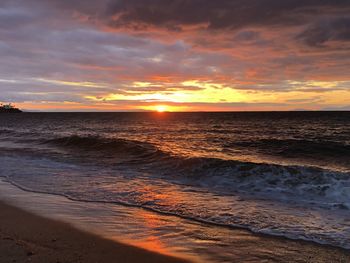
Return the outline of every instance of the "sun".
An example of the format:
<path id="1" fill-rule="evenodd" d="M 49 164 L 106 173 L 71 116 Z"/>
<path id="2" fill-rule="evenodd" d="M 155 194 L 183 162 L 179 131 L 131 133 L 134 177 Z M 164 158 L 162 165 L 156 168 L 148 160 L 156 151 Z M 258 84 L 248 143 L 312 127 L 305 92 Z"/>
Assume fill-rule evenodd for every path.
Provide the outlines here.
<path id="1" fill-rule="evenodd" d="M 189 110 L 189 107 L 185 106 L 172 105 L 162 104 L 155 105 L 153 104 L 154 105 L 140 106 L 139 109 L 149 111 L 161 113 L 168 112 L 180 112 L 184 111 Z"/>
<path id="2" fill-rule="evenodd" d="M 155 109 L 156 111 L 161 113 L 162 112 L 168 111 L 168 106 L 164 105 L 158 105 L 154 107 L 156 108 Z"/>

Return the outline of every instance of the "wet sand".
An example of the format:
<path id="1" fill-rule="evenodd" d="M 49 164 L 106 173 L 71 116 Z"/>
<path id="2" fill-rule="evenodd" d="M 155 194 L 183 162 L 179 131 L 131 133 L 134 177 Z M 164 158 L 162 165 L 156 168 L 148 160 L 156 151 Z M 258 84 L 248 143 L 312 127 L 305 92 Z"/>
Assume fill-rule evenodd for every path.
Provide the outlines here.
<path id="1" fill-rule="evenodd" d="M 80 263 L 139 262 L 188 262 L 181 259 L 163 255 L 104 239 L 94 235 L 77 230 L 69 225 L 40 217 L 0 202 L 0 263 L 24 262 L 41 263 Z"/>
<path id="2" fill-rule="evenodd" d="M 54 263 L 72 263 L 79 262 L 83 263 L 136 262 L 190 262 L 183 259 L 166 256 L 128 245 L 109 240 L 78 230 L 67 224 L 37 216 L 1 202 L 0 203 L 0 263 L 15 262 Z M 311 242 L 292 240 L 264 235 L 253 234 L 245 230 L 231 229 L 231 234 L 235 236 L 231 245 L 233 252 L 230 262 L 313 262 L 322 263 L 337 262 L 345 263 L 350 262 L 350 251 L 329 246 L 323 246 Z M 227 258 L 223 255 L 223 261 L 227 262 Z M 209 258 L 202 262 L 211 262 Z M 201 255 L 197 256 L 200 263 Z M 216 257 L 217 262 L 221 261 Z"/>

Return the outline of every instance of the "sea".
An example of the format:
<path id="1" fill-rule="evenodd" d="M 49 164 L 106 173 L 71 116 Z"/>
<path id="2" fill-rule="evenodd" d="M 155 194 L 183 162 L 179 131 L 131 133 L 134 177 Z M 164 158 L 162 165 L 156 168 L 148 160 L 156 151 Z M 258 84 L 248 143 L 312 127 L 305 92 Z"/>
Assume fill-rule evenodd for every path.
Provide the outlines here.
<path id="1" fill-rule="evenodd" d="M 350 250 L 350 112 L 301 112 L 263 112 L 173 113 L 169 112 L 111 113 L 36 113 L 0 114 L 0 174 L 2 195 L 6 192 L 4 184 L 21 191 L 16 197 L 24 202 L 27 196 L 43 195 L 39 203 L 26 202 L 40 210 L 49 209 L 44 201 L 58 202 L 55 213 L 86 222 L 94 222 L 94 229 L 106 229 L 105 233 L 147 244 L 147 240 L 155 246 L 194 254 L 201 254 L 215 262 L 229 262 L 232 251 L 232 231 L 239 229 L 268 236 L 277 236 L 295 240 L 304 240 Z"/>

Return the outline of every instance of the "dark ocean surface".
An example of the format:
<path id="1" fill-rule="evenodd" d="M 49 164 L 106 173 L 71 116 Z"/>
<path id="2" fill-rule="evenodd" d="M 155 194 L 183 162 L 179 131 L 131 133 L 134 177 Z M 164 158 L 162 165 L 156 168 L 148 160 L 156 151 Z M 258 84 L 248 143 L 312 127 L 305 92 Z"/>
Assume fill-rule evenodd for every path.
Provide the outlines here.
<path id="1" fill-rule="evenodd" d="M 40 113 L 0 114 L 0 176 L 11 183 L 29 191 L 61 195 L 76 201 L 103 203 L 140 207 L 153 212 L 177 216 L 187 220 L 229 227 L 242 227 L 255 232 L 306 240 L 350 249 L 350 112 L 262 112 L 258 113 Z"/>

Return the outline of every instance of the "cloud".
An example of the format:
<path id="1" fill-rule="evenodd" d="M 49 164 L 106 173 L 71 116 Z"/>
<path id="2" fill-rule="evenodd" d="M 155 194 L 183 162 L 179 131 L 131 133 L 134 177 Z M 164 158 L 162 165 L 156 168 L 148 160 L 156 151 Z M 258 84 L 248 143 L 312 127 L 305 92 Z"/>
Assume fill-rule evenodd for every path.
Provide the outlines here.
<path id="1" fill-rule="evenodd" d="M 328 41 L 340 41 L 344 42 L 346 41 L 350 41 L 350 15 L 349 17 L 345 17 L 326 19 L 321 20 L 316 22 L 311 25 L 303 32 L 297 37 L 309 46 L 324 47 Z"/>
<path id="2" fill-rule="evenodd" d="M 345 9 L 349 10 L 349 2 L 346 0 L 326 0 L 322 1 L 316 0 L 286 0 L 282 1 L 272 0 L 218 0 L 214 1 L 208 0 L 120 0 L 116 1 L 110 1 L 104 15 L 112 26 L 118 27 L 123 26 L 130 26 L 136 29 L 138 28 L 143 29 L 147 26 L 162 26 L 170 29 L 180 29 L 184 26 L 205 24 L 207 29 L 219 29 L 232 28 L 237 29 L 252 26 L 298 25 L 307 22 L 317 11 L 317 15 L 332 13 L 346 13 Z"/>
<path id="3" fill-rule="evenodd" d="M 86 101 L 85 96 L 100 98 L 113 94 L 126 97 L 139 96 L 168 98 L 174 96 L 193 100 L 193 107 L 207 107 L 190 98 L 193 93 L 203 101 L 208 92 L 215 92 L 215 100 L 230 103 L 254 103 L 255 107 L 262 107 L 267 103 L 276 107 L 300 99 L 311 104 L 315 96 L 323 94 L 325 104 L 346 103 L 341 100 L 349 92 L 350 44 L 349 24 L 350 2 L 346 0 L 244 0 L 171 0 L 75 0 L 2 0 L 0 4 L 0 54 L 2 61 L 0 65 L 0 99 L 37 102 L 46 101 L 84 103 L 91 106 L 92 101 Z M 208 88 L 210 83 L 217 86 Z M 131 106 L 136 104 L 129 101 Z"/>
<path id="4" fill-rule="evenodd" d="M 329 106 L 322 109 L 322 110 L 329 111 L 350 111 L 350 105 L 343 106 L 339 106 L 333 105 L 334 106 Z"/>

